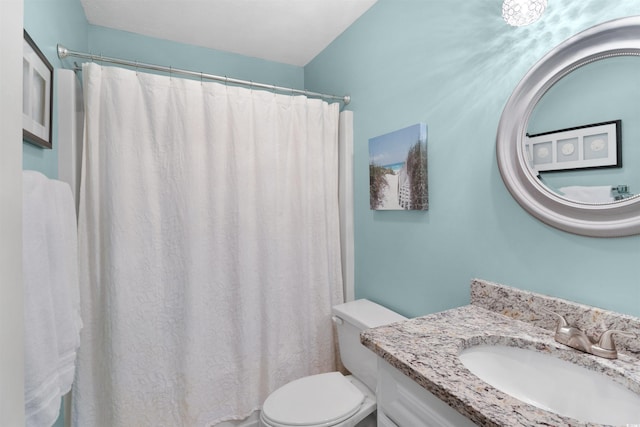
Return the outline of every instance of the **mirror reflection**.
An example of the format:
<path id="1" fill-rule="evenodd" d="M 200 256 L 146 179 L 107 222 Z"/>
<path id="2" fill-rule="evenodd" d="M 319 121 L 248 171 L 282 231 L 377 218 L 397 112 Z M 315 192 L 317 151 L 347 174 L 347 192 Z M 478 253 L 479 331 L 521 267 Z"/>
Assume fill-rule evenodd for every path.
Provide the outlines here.
<path id="1" fill-rule="evenodd" d="M 613 203 L 640 192 L 640 77 L 640 56 L 617 56 L 595 61 L 574 70 L 562 78 L 545 93 L 535 107 L 526 126 L 527 137 L 523 142 L 522 152 L 526 156 L 530 171 L 535 176 L 549 189 L 566 198 L 583 203 Z"/>

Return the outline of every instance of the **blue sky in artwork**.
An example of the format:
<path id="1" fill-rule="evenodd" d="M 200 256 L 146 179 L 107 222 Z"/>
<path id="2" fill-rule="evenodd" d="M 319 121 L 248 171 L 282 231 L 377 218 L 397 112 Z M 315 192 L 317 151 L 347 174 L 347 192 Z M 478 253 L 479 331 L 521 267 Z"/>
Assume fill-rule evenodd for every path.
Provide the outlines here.
<path id="1" fill-rule="evenodd" d="M 380 166 L 385 166 L 407 161 L 405 160 L 410 147 L 420 140 L 422 134 L 422 141 L 426 143 L 426 124 L 417 124 L 390 133 L 369 139 L 369 148 L 370 162 Z"/>

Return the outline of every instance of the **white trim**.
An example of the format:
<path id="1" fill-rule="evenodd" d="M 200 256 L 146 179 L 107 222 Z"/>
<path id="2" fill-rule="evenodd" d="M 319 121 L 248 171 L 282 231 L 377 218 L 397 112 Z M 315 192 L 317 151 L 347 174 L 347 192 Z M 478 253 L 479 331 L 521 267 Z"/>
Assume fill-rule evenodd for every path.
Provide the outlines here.
<path id="1" fill-rule="evenodd" d="M 1 0 L 0 5 L 0 49 L 2 56 L 0 63 L 0 145 L 2 152 L 0 156 L 0 349 L 0 426 L 24 426 L 24 326 L 22 272 L 22 108 L 23 0 Z"/>
<path id="2" fill-rule="evenodd" d="M 345 301 L 352 301 L 355 297 L 354 236 L 354 212 L 353 189 L 353 111 L 343 111 L 340 113 L 339 130 L 339 155 L 340 159 L 339 174 L 339 190 L 340 220 L 344 297 Z"/>

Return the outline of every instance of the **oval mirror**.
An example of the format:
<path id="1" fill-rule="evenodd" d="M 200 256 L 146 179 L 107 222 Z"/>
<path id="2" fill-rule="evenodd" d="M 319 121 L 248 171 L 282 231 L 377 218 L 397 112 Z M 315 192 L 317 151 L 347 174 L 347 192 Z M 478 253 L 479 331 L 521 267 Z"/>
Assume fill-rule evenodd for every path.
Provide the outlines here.
<path id="1" fill-rule="evenodd" d="M 528 159 L 530 172 L 537 176 L 547 188 L 571 200 L 588 203 L 611 203 L 632 196 L 640 187 L 640 82 L 640 56 L 615 56 L 590 63 L 575 70 L 563 77 L 543 95 L 534 108 L 527 124 L 524 151 Z"/>
<path id="2" fill-rule="evenodd" d="M 640 17 L 630 17 L 607 22 L 593 27 L 565 41 L 551 51 L 532 67 L 517 86 L 506 104 L 498 128 L 496 145 L 498 164 L 503 181 L 514 198 L 528 212 L 547 224 L 562 230 L 586 236 L 613 237 L 640 234 L 640 105 L 633 93 L 640 94 L 640 82 L 633 81 L 640 68 Z M 622 77 L 629 86 L 625 89 Z M 612 87 L 623 87 L 618 92 Z"/>

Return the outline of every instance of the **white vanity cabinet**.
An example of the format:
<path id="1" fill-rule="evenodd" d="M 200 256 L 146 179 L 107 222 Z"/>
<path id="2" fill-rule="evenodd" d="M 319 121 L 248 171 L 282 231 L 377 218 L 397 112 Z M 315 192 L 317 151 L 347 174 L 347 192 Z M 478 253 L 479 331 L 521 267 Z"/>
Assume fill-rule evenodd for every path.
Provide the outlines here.
<path id="1" fill-rule="evenodd" d="M 474 427 L 475 424 L 399 371 L 378 356 L 378 384 L 377 399 L 378 427 Z"/>

